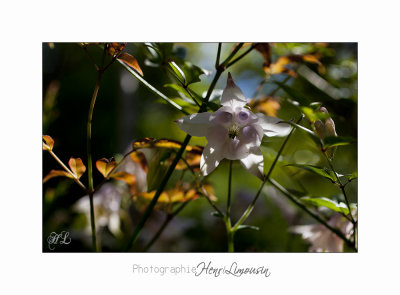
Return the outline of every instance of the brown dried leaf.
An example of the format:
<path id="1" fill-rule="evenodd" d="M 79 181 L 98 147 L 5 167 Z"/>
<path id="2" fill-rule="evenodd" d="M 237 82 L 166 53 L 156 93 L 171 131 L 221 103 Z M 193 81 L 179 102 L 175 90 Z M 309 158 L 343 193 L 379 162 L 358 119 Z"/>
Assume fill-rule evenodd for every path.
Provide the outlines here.
<path id="1" fill-rule="evenodd" d="M 255 49 L 263 56 L 264 60 L 265 60 L 263 65 L 264 67 L 268 67 L 270 66 L 272 61 L 271 58 L 271 49 L 269 43 L 256 43 L 255 45 Z"/>
<path id="2" fill-rule="evenodd" d="M 73 158 L 71 157 L 68 163 L 71 170 L 75 175 L 77 179 L 78 179 L 83 175 L 86 170 L 86 168 L 81 159 L 79 158 Z"/>
<path id="3" fill-rule="evenodd" d="M 129 66 L 136 70 L 142 77 L 143 75 L 143 73 L 136 59 L 131 55 L 127 53 L 122 53 L 118 58 L 118 60 L 120 60 L 127 64 Z"/>
<path id="4" fill-rule="evenodd" d="M 56 177 L 61 177 L 59 176 L 67 177 L 73 179 L 73 176 L 68 173 L 69 172 L 58 170 L 51 170 L 45 177 L 43 180 L 43 183 L 47 182 L 50 179 Z"/>
<path id="5" fill-rule="evenodd" d="M 114 168 L 117 164 L 114 158 L 106 159 L 108 158 L 103 158 L 97 161 L 96 162 L 96 166 L 99 172 L 106 178 L 107 178 L 109 174 Z"/>
<path id="6" fill-rule="evenodd" d="M 51 137 L 47 135 L 43 135 L 42 138 L 44 142 L 43 143 L 43 150 L 46 150 L 50 151 L 52 150 L 54 145 L 54 141 Z"/>

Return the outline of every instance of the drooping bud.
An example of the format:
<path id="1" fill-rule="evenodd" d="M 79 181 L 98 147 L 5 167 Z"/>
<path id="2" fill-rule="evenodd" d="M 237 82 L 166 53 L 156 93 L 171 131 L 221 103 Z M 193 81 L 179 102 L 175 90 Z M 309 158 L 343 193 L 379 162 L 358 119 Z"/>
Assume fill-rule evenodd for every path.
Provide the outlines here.
<path id="1" fill-rule="evenodd" d="M 315 121 L 314 125 L 317 136 L 322 139 L 322 141 L 327 137 L 333 136 L 337 136 L 337 134 L 335 128 L 335 124 L 332 118 L 328 117 L 330 118 L 325 119 L 325 123 L 320 120 Z M 331 147 L 326 150 L 326 153 L 329 158 L 332 159 L 336 150 L 336 147 Z M 320 112 L 329 115 L 329 113 L 325 107 L 321 107 L 317 110 Z"/>

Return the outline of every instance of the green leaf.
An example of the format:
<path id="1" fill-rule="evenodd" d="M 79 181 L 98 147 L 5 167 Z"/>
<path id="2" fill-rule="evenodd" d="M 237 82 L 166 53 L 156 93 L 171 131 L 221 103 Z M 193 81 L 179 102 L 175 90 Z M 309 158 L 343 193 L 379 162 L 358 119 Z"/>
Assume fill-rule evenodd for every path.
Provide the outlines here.
<path id="1" fill-rule="evenodd" d="M 355 172 L 354 172 L 351 174 L 346 174 L 342 176 L 346 178 L 347 178 L 347 179 L 349 182 L 353 180 L 358 178 L 358 174 L 356 170 Z"/>
<path id="2" fill-rule="evenodd" d="M 273 81 L 273 83 L 279 86 L 293 99 L 303 106 L 308 106 L 310 103 L 309 99 L 304 96 L 303 95 L 303 94 L 289 86 L 281 82 L 275 81 Z"/>
<path id="3" fill-rule="evenodd" d="M 192 102 L 194 101 L 192 97 L 193 96 L 194 97 L 196 101 L 195 103 L 198 105 L 199 105 L 199 101 L 202 101 L 202 97 L 201 97 L 195 93 L 196 92 L 191 91 L 192 96 L 189 93 L 184 87 L 174 84 L 165 84 L 164 87 L 171 88 L 175 90 L 179 93 L 183 94 L 183 97 L 187 98 Z"/>
<path id="4" fill-rule="evenodd" d="M 292 166 L 297 167 L 306 171 L 308 171 L 320 176 L 324 177 L 324 178 L 328 179 L 333 182 L 336 182 L 336 177 L 333 171 L 329 170 L 330 169 L 323 168 L 316 166 L 312 165 L 294 164 L 289 164 L 285 166 Z"/>
<path id="5" fill-rule="evenodd" d="M 185 62 L 182 68 L 186 78 L 186 85 L 189 85 L 193 83 L 201 82 L 200 78 L 199 77 L 204 74 L 208 75 L 210 73 L 209 72 L 197 66 L 192 64 L 189 62 Z"/>
<path id="6" fill-rule="evenodd" d="M 325 120 L 331 117 L 329 116 L 331 115 L 322 112 L 316 111 L 313 109 L 309 107 L 305 107 L 303 106 L 299 108 L 301 109 L 301 110 L 306 116 L 309 120 L 309 121 L 314 122 L 318 120 Z"/>
<path id="7" fill-rule="evenodd" d="M 182 83 L 186 85 L 186 77 L 183 71 L 175 62 L 172 61 L 168 63 L 169 66 L 175 74 L 177 79 Z"/>
<path id="8" fill-rule="evenodd" d="M 318 207 L 326 207 L 336 212 L 340 212 L 345 214 L 345 215 L 349 214 L 349 211 L 346 205 L 342 202 L 339 203 L 327 198 L 323 197 L 304 197 L 300 198 L 300 200 L 305 203 L 314 205 Z"/>
<path id="9" fill-rule="evenodd" d="M 239 225 L 237 229 L 237 230 L 246 229 L 250 229 L 259 231 L 260 229 L 259 227 L 248 225 Z"/>
<path id="10" fill-rule="evenodd" d="M 355 139 L 349 137 L 335 136 L 328 136 L 330 137 L 326 137 L 323 139 L 325 148 L 327 148 L 337 146 L 341 146 L 353 144 L 355 141 Z"/>
<path id="11" fill-rule="evenodd" d="M 287 123 L 297 128 L 302 131 L 307 133 L 310 137 L 316 144 L 317 146 L 321 146 L 321 141 L 319 137 L 311 130 L 301 125 L 295 123 L 291 121 L 285 121 L 285 123 Z"/>
<path id="12" fill-rule="evenodd" d="M 146 191 L 150 192 L 157 189 L 161 183 L 169 167 L 168 163 L 169 162 L 165 160 L 168 159 L 170 155 L 170 151 L 166 149 L 161 149 L 156 151 L 156 153 L 151 160 L 149 164 L 147 176 L 148 190 Z"/>
<path id="13" fill-rule="evenodd" d="M 122 61 L 118 60 L 119 63 L 132 75 L 143 84 L 150 90 L 164 100 L 175 108 L 179 110 L 185 114 L 187 115 L 190 113 L 188 113 L 180 106 L 174 102 L 155 88 L 140 76 L 137 72 L 132 69 Z"/>

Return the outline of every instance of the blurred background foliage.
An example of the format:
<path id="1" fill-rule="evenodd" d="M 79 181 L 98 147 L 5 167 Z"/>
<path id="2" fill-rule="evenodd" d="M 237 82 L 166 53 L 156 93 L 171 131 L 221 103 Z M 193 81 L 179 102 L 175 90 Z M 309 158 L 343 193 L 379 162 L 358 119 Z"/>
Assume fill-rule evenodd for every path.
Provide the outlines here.
<path id="1" fill-rule="evenodd" d="M 335 123 L 338 136 L 357 139 L 357 43 L 272 43 L 252 51 L 229 69 L 237 85 L 242 89 L 254 111 L 288 120 L 300 118 L 299 108 L 292 101 L 305 97 L 310 102 L 320 102 L 328 111 Z M 94 110 L 92 133 L 93 160 L 114 157 L 118 162 L 129 149 L 133 141 L 147 137 L 183 141 L 185 134 L 172 122 L 184 115 L 164 102 L 136 79 L 118 63 L 114 63 L 104 74 Z M 43 134 L 50 135 L 55 140 L 54 151 L 65 164 L 70 157 L 81 158 L 86 165 L 86 123 L 89 106 L 97 75 L 91 60 L 78 43 L 43 43 Z M 237 232 L 235 239 L 235 250 L 241 252 L 308 252 L 311 243 L 291 230 L 294 226 L 317 223 L 313 218 L 289 201 L 278 191 L 267 183 L 260 198 L 246 223 L 259 227 L 258 231 L 246 229 Z M 143 43 L 128 43 L 124 50 L 135 57 L 143 73 L 144 79 L 168 97 L 182 103 L 192 114 L 198 107 L 183 103 L 182 95 L 166 84 L 178 84 L 163 63 L 173 61 L 180 65 L 186 61 L 205 70 L 199 81 L 189 85 L 198 95 L 204 95 L 214 76 L 218 43 L 174 43 L 152 44 L 165 55 L 160 59 L 151 47 Z M 67 245 L 59 245 L 54 251 L 79 252 L 92 251 L 88 211 L 88 196 L 69 178 L 54 178 L 43 184 L 43 251 L 50 251 L 46 241 L 51 232 L 69 231 L 72 242 Z M 226 231 L 222 220 L 210 214 L 214 211 L 203 196 L 191 197 L 178 215 L 171 219 L 158 239 L 146 250 L 160 252 L 215 252 L 226 251 Z M 124 248 L 148 201 L 142 196 L 133 196 L 127 185 L 117 180 L 112 180 L 99 190 L 95 197 L 97 225 L 103 251 L 119 252 Z M 281 156 L 271 177 L 289 190 L 303 196 L 325 197 L 332 200 L 343 201 L 340 189 L 327 179 L 286 164 L 293 163 L 329 167 L 319 148 L 308 135 L 297 129 Z M 232 195 L 232 219 L 236 222 L 248 205 L 262 182 L 243 169 L 239 163 L 234 163 Z M 172 211 L 182 205 L 159 204 L 143 230 L 133 250 L 143 251 Z M 228 163 L 226 159 L 206 180 L 219 208 L 225 208 L 227 191 Z M 357 141 L 351 144 L 337 147 L 333 163 L 338 173 L 349 174 L 357 171 Z M 265 168 L 269 169 L 283 138 L 264 138 L 262 149 L 265 159 Z M 162 169 L 161 154 L 154 151 L 145 151 L 149 171 Z M 176 170 L 166 189 L 171 189 L 181 181 L 194 184 L 191 173 Z M 43 153 L 43 178 L 53 169 L 59 169 L 58 163 L 48 154 Z M 357 181 L 353 181 L 345 187 L 351 203 L 357 203 Z M 99 46 L 93 45 L 86 48 L 94 60 L 101 61 L 102 51 Z M 225 87 L 227 72 L 223 72 L 215 88 L 215 97 Z M 236 44 L 223 42 L 221 58 L 227 57 Z M 334 213 L 324 208 L 311 208 L 328 219 Z M 205 146 L 205 139 L 193 137 L 189 145 Z M 104 179 L 100 172 L 94 169 L 95 186 Z M 301 125 L 311 129 L 310 123 L 304 118 Z M 246 44 L 237 55 L 248 49 L 252 44 Z M 80 180 L 87 184 L 87 172 Z M 289 88 L 278 87 L 281 82 Z"/>

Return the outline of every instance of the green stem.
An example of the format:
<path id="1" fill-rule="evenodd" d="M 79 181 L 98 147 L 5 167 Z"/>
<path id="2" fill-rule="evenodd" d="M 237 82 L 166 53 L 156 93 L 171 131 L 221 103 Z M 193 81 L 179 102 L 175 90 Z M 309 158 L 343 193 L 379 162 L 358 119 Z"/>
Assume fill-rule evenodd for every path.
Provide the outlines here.
<path id="1" fill-rule="evenodd" d="M 295 204 L 315 219 L 322 224 L 328 229 L 335 234 L 345 242 L 348 246 L 356 251 L 357 251 L 355 244 L 348 240 L 343 233 L 339 230 L 330 226 L 327 222 L 317 215 L 311 211 L 294 196 L 288 191 L 273 179 L 268 179 L 269 182 L 276 188 L 285 196 Z"/>
<path id="2" fill-rule="evenodd" d="M 231 66 L 240 60 L 253 50 L 255 47 L 254 43 L 252 46 L 238 57 L 229 63 L 227 64 L 227 68 Z"/>
<path id="3" fill-rule="evenodd" d="M 322 151 L 332 171 L 334 172 L 336 179 L 343 194 L 345 199 L 346 205 L 349 211 L 350 217 L 354 227 L 355 228 L 356 221 L 355 220 L 353 217 L 351 210 L 350 204 L 346 193 L 345 190 L 345 188 L 341 182 L 335 169 L 334 169 L 332 161 L 329 158 L 324 151 Z"/>
<path id="4" fill-rule="evenodd" d="M 90 204 L 90 217 L 92 236 L 93 249 L 98 252 L 96 233 L 95 219 L 94 212 L 93 198 L 94 194 L 93 177 L 92 152 L 91 148 L 92 122 L 94 108 L 96 100 L 100 86 L 102 75 L 103 74 L 102 70 L 99 70 L 97 79 L 94 91 L 92 97 L 91 101 L 88 115 L 87 128 L 87 147 L 88 169 L 88 188 Z"/>
<path id="5" fill-rule="evenodd" d="M 264 174 L 264 179 L 252 202 L 248 207 L 241 217 L 237 222 L 233 228 L 236 231 L 239 227 L 248 217 L 251 213 L 254 208 L 256 202 L 259 197 L 264 186 L 266 182 L 269 178 L 284 148 L 289 140 L 295 129 L 296 128 L 292 128 L 292 129 L 285 139 L 280 148 L 266 176 Z M 300 117 L 297 123 L 299 123 L 303 117 Z"/>
<path id="6" fill-rule="evenodd" d="M 232 165 L 233 161 L 231 159 L 229 162 L 229 170 L 228 187 L 227 206 L 225 218 L 225 222 L 227 234 L 228 250 L 228 252 L 234 252 L 234 230 L 232 230 L 230 215 L 231 201 L 231 192 L 232 172 Z"/>
<path id="7" fill-rule="evenodd" d="M 222 43 L 218 43 L 217 57 L 216 60 L 215 68 L 217 69 L 219 65 L 220 59 L 220 55 L 221 51 Z"/>
<path id="8" fill-rule="evenodd" d="M 133 233 L 124 251 L 128 251 L 136 241 L 140 233 L 147 221 L 161 194 L 162 193 L 178 162 L 186 148 L 187 145 L 191 138 L 191 136 L 187 135 L 178 152 L 162 181 L 149 205 L 148 205 L 144 214 L 140 220 Z"/>

